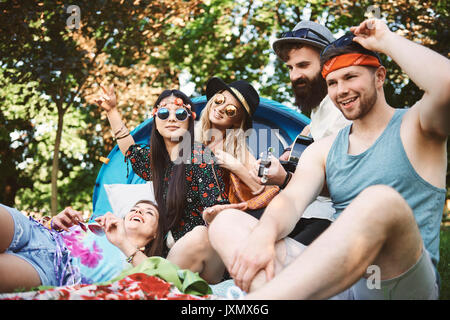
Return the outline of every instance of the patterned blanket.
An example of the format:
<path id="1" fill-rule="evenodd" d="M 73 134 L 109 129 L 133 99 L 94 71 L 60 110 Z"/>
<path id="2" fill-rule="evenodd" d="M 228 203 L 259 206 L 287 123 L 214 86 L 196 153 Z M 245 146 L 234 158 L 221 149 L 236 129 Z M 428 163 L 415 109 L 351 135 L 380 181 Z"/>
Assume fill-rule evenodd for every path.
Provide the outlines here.
<path id="1" fill-rule="evenodd" d="M 211 288 L 206 281 L 201 278 L 198 274 L 188 270 L 183 270 L 167 260 L 160 257 L 149 257 L 140 265 L 124 271 L 121 275 L 109 281 L 100 283 L 88 284 L 82 284 L 54 287 L 40 287 L 32 291 L 2 294 L 0 294 L 0 300 L 204 300 L 217 299 L 212 293 Z"/>
<path id="2" fill-rule="evenodd" d="M 108 284 L 74 285 L 70 286 L 54 287 L 43 290 L 4 294 L 0 294 L 0 299 L 7 300 L 200 300 L 211 299 L 212 295 L 206 295 L 202 297 L 183 293 L 173 285 L 155 276 L 151 276 L 144 273 L 134 273 L 112 282 Z"/>

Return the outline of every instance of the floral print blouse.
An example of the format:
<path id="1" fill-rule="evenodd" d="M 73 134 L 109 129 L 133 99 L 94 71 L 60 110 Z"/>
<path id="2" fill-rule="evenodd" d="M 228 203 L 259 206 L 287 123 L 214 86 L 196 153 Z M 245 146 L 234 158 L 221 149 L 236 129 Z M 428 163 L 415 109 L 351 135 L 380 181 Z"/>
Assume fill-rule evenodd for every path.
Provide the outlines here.
<path id="1" fill-rule="evenodd" d="M 171 230 L 175 242 L 196 226 L 205 224 L 202 218 L 202 213 L 205 208 L 218 204 L 229 204 L 227 195 L 225 192 L 225 185 L 223 179 L 223 171 L 216 162 L 211 150 L 200 143 L 194 141 L 194 145 L 191 156 L 191 163 L 185 165 L 186 191 L 186 201 L 184 214 L 178 226 Z M 151 151 L 149 145 L 139 144 L 133 144 L 127 151 L 125 155 L 125 161 L 129 160 L 135 173 L 145 180 L 152 181 L 151 166 Z M 174 162 L 169 162 L 164 173 L 164 200 L 166 200 L 169 180 L 174 168 Z"/>

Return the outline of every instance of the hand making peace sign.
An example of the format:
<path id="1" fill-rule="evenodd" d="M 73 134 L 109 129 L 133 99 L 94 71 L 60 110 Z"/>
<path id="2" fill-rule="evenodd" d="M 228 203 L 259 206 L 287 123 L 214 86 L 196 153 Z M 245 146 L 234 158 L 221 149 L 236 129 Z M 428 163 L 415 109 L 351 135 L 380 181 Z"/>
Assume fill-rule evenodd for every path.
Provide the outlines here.
<path id="1" fill-rule="evenodd" d="M 102 92 L 100 93 L 100 97 L 95 100 L 96 103 L 107 112 L 111 111 L 111 110 L 116 108 L 117 101 L 114 89 L 114 84 L 110 85 L 109 89 L 106 89 L 101 83 L 100 85 Z"/>

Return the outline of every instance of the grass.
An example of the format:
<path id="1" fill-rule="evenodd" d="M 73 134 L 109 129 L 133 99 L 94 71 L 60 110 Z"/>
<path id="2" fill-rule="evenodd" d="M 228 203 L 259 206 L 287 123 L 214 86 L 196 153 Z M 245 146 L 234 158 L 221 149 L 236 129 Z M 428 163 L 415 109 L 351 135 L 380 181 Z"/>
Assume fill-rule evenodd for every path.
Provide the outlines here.
<path id="1" fill-rule="evenodd" d="M 440 260 L 438 266 L 438 270 L 440 274 L 441 278 L 441 283 L 440 300 L 450 300 L 450 227 L 446 227 L 441 229 L 440 236 Z"/>

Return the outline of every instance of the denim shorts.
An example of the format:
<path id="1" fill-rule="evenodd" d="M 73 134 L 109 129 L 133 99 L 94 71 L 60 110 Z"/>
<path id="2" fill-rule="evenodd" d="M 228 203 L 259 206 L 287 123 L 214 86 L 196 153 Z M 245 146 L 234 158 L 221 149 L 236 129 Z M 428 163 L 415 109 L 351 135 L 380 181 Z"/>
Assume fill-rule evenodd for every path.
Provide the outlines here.
<path id="1" fill-rule="evenodd" d="M 42 286 L 59 286 L 73 284 L 78 282 L 79 275 L 72 269 L 71 260 L 71 256 L 61 237 L 55 231 L 51 231 L 30 217 L 27 217 L 17 210 L 0 204 L 0 206 L 8 211 L 11 215 L 14 221 L 14 234 L 10 245 L 5 253 L 17 256 L 32 265 L 39 275 Z"/>

